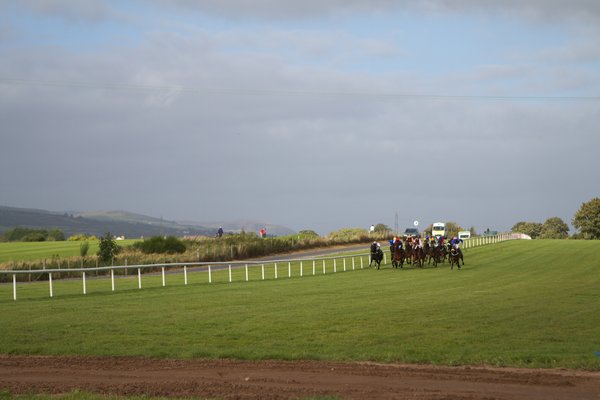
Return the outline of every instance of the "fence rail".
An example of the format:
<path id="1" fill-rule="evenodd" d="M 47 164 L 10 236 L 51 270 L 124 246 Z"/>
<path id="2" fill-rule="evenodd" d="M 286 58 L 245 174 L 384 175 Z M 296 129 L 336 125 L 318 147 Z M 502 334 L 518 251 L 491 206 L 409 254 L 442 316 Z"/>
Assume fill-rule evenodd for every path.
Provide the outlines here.
<path id="1" fill-rule="evenodd" d="M 87 294 L 87 273 L 110 272 L 111 290 L 115 292 L 115 271 L 137 271 L 137 287 L 142 290 L 142 270 L 160 270 L 162 281 L 162 287 L 166 286 L 166 269 L 182 269 L 184 285 L 188 285 L 188 272 L 207 272 L 207 283 L 213 283 L 213 272 L 226 270 L 229 284 L 233 282 L 233 272 L 244 269 L 241 280 L 250 281 L 250 268 L 260 267 L 260 280 L 267 279 L 266 271 L 270 270 L 274 279 L 289 278 L 296 276 L 300 277 L 342 271 L 362 269 L 370 265 L 370 253 L 324 257 L 312 257 L 263 261 L 200 262 L 109 266 L 101 267 L 83 268 L 27 270 L 0 270 L 0 275 L 12 275 L 13 300 L 17 300 L 17 275 L 36 274 L 47 275 L 49 286 L 49 297 L 54 297 L 53 275 L 81 273 L 83 295 Z M 498 243 L 508 240 L 524 239 L 523 234 L 507 233 L 494 236 L 469 238 L 463 241 L 463 248 L 467 249 L 484 245 Z M 383 265 L 387 265 L 388 249 L 384 253 Z"/>

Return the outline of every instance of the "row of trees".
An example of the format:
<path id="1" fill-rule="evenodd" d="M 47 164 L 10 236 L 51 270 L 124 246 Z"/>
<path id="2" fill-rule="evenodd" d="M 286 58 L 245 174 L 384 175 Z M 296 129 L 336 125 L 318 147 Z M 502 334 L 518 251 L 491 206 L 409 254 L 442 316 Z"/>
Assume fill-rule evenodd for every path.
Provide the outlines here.
<path id="1" fill-rule="evenodd" d="M 59 229 L 38 229 L 19 227 L 7 230 L 3 235 L 0 235 L 0 241 L 9 242 L 21 241 L 22 242 L 32 242 L 55 241 L 65 241 L 65 235 L 63 231 Z"/>
<path id="2" fill-rule="evenodd" d="M 518 222 L 511 228 L 512 232 L 517 232 L 527 234 L 532 238 L 551 239 L 566 239 L 569 235 L 569 227 L 560 217 L 552 217 L 547 219 L 544 223 L 522 221 Z"/>
<path id="3" fill-rule="evenodd" d="M 600 198 L 595 198 L 587 202 L 583 203 L 572 219 L 572 223 L 575 228 L 579 229 L 580 233 L 573 235 L 572 238 L 579 239 L 600 239 Z M 525 233 L 533 238 L 550 239 L 564 239 L 569 237 L 569 227 L 560 217 L 552 217 L 547 219 L 544 223 L 521 221 L 516 223 L 512 228 L 513 232 Z"/>

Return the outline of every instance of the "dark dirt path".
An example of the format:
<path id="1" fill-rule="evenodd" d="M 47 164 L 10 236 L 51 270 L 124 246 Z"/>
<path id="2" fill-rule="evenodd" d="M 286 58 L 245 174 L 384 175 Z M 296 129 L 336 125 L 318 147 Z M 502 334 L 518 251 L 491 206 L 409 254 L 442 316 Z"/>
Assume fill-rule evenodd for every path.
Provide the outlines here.
<path id="1" fill-rule="evenodd" d="M 0 356 L 0 390 L 7 390 L 11 393 L 62 393 L 77 389 L 103 394 L 214 398 L 233 399 L 293 399 L 317 396 L 336 396 L 342 399 L 523 399 L 531 400 L 570 399 L 600 399 L 600 372 L 588 372 L 564 370 L 539 370 L 475 367 L 444 367 L 412 365 L 307 361 L 288 362 L 282 361 L 188 360 L 159 360 L 142 358 L 22 356 Z"/>

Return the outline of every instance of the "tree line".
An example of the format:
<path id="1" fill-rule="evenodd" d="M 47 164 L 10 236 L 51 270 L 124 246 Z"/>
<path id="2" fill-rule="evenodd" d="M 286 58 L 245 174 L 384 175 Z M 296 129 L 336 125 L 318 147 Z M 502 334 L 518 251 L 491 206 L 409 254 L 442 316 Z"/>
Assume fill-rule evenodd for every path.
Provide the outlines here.
<path id="1" fill-rule="evenodd" d="M 574 239 L 600 239 L 600 198 L 595 198 L 582 204 L 571 221 L 573 226 L 580 231 L 570 236 Z M 544 223 L 523 221 L 518 222 L 510 229 L 514 232 L 525 233 L 533 238 L 548 239 L 565 239 L 569 237 L 569 227 L 560 217 L 552 217 L 547 219 Z"/>

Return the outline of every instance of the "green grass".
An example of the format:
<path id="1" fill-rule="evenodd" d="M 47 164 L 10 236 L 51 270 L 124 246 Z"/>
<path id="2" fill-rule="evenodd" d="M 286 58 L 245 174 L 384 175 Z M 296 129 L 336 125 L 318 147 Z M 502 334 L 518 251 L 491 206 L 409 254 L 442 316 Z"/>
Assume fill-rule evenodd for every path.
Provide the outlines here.
<path id="1" fill-rule="evenodd" d="M 53 256 L 57 255 L 62 258 L 76 256 L 80 256 L 80 246 L 82 242 L 76 241 L 51 241 L 47 242 L 16 242 L 0 243 L 0 263 L 14 261 L 22 261 L 47 259 L 50 260 Z M 88 255 L 93 255 L 97 253 L 99 241 L 88 241 L 89 245 Z M 125 240 L 117 242 L 121 246 L 130 245 L 138 240 Z"/>
<path id="2" fill-rule="evenodd" d="M 529 367 L 557 367 L 600 370 L 600 359 L 594 353 L 600 351 L 600 241 L 564 241 L 538 240 L 508 242 L 466 250 L 465 257 L 467 264 L 461 271 L 437 268 L 395 270 L 386 265 L 381 271 L 365 269 L 351 272 L 351 261 L 347 260 L 347 273 L 333 274 L 330 262 L 325 276 L 317 263 L 317 276 L 312 276 L 312 263 L 304 263 L 303 278 L 299 278 L 299 265 L 292 265 L 292 278 L 287 278 L 287 264 L 279 264 L 279 279 L 273 279 L 272 265 L 266 267 L 267 280 L 261 281 L 260 267 L 251 268 L 248 283 L 243 269 L 233 272 L 233 283 L 228 283 L 228 271 L 213 271 L 213 284 L 207 284 L 207 272 L 189 273 L 189 285 L 184 287 L 182 274 L 167 275 L 167 287 L 162 287 L 161 276 L 143 276 L 143 290 L 137 290 L 137 276 L 117 279 L 117 293 L 110 292 L 110 280 L 88 279 L 88 296 L 82 296 L 81 280 L 55 281 L 54 299 L 48 298 L 48 282 L 18 285 L 18 301 L 12 301 L 12 285 L 0 285 L 0 354 L 104 355 L 193 358 L 368 360 L 386 362 L 430 363 L 448 365 L 471 364 Z M 338 260 L 337 271 L 342 272 L 342 263 Z"/>

